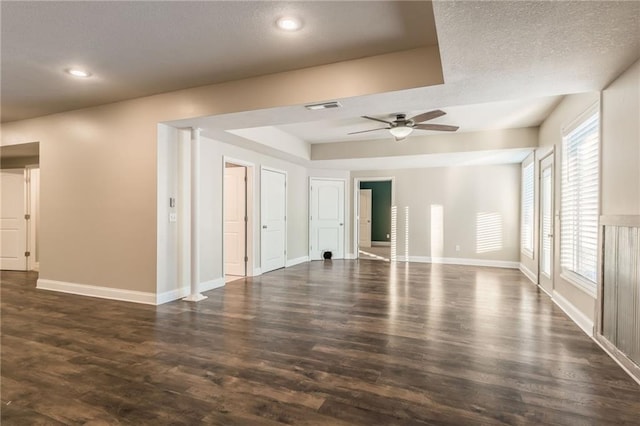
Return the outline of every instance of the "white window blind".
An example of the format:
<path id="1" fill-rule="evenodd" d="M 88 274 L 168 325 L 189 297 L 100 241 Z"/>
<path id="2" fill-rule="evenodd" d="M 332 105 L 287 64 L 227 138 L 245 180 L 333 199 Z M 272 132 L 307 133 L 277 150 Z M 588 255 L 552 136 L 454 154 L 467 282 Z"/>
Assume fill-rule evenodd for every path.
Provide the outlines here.
<path id="1" fill-rule="evenodd" d="M 594 107 L 570 130 L 563 135 L 563 148 L 561 198 L 561 265 L 563 273 L 577 280 L 579 284 L 587 285 L 590 290 L 595 290 L 597 271 L 598 225 L 599 205 L 599 111 Z"/>
<path id="2" fill-rule="evenodd" d="M 527 162 L 527 159 L 523 164 L 521 182 L 521 250 L 526 254 L 533 258 L 534 230 L 534 169 L 533 156 L 531 156 L 531 161 Z"/>

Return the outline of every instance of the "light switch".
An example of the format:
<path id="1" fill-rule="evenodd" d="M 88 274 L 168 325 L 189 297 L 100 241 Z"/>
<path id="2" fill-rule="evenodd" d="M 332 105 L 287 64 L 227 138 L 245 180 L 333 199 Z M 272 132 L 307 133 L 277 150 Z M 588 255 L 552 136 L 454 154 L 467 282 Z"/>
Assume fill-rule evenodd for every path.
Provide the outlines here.
<path id="1" fill-rule="evenodd" d="M 172 222 L 177 222 L 177 213 L 169 213 L 169 222 L 174 223 Z"/>

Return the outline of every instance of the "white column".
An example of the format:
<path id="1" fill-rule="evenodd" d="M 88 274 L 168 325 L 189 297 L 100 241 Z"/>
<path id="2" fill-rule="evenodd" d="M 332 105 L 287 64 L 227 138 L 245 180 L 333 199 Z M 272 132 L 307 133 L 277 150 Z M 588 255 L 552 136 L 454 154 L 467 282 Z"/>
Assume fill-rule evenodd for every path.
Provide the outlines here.
<path id="1" fill-rule="evenodd" d="M 193 302 L 201 301 L 208 298 L 199 293 L 200 274 L 199 249 L 199 204 L 200 172 L 199 168 L 200 154 L 200 129 L 192 128 L 191 133 L 190 172 L 190 212 L 191 216 L 190 237 L 190 294 L 182 300 Z"/>

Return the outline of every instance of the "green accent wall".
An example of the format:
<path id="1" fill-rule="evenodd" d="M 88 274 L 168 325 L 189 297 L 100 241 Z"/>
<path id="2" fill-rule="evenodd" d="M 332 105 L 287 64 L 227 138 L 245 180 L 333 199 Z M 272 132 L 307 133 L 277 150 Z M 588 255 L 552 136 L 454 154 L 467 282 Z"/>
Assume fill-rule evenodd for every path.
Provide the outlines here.
<path id="1" fill-rule="evenodd" d="M 386 235 L 391 233 L 391 181 L 373 181 L 369 182 L 360 182 L 360 189 L 372 189 L 372 241 L 391 241 Z"/>

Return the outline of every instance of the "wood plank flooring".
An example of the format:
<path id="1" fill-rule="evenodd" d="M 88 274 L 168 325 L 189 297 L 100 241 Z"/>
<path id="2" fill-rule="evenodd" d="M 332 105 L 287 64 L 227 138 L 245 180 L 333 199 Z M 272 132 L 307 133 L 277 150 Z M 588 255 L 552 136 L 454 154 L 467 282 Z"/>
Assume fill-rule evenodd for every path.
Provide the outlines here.
<path id="1" fill-rule="evenodd" d="M 35 290 L 36 274 L 1 272 L 1 425 L 116 424 L 139 425 L 348 425 L 483 425 L 516 424 L 601 425 L 640 424 L 640 387 L 550 301 L 518 271 L 460 266 L 336 260 L 303 264 L 256 278 L 239 280 L 206 294 L 210 297 L 197 305 L 179 301 L 156 307 Z"/>

